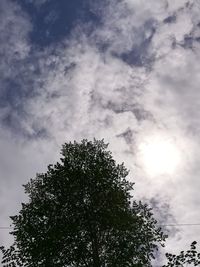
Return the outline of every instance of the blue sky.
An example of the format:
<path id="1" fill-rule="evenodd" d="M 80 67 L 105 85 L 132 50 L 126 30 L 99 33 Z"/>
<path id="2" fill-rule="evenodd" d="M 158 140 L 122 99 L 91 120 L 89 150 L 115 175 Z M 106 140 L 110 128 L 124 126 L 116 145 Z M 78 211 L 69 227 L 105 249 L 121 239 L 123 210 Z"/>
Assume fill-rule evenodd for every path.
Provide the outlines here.
<path id="1" fill-rule="evenodd" d="M 160 222 L 195 223 L 200 222 L 198 209 L 200 201 L 199 192 L 200 157 L 199 153 L 200 115 L 199 107 L 200 99 L 200 69 L 199 65 L 200 55 L 200 2 L 192 0 L 148 0 L 106 0 L 102 1 L 60 0 L 0 0 L 0 7 L 0 138 L 0 197 L 1 225 L 6 226 L 10 224 L 8 216 L 16 213 L 20 208 L 20 203 L 26 199 L 21 185 L 26 182 L 38 172 L 44 172 L 48 164 L 53 163 L 59 159 L 59 153 L 62 143 L 85 138 L 103 138 L 108 142 L 115 158 L 119 162 L 123 161 L 130 170 L 130 179 L 135 182 L 135 197 L 149 200 L 153 206 Z M 185 248 L 194 240 L 199 229 L 193 227 L 172 229 L 167 248 L 173 250 Z M 150 167 L 145 161 L 153 158 L 160 147 L 173 155 L 173 163 L 177 162 L 175 167 L 165 155 L 163 161 L 168 163 L 168 168 L 160 161 L 161 170 L 153 163 Z M 11 239 L 6 231 L 0 231 L 0 243 L 9 243 Z"/>
<path id="2" fill-rule="evenodd" d="M 41 48 L 44 48 L 49 45 L 58 43 L 63 41 L 63 39 L 70 36 L 77 24 L 88 23 L 92 23 L 94 28 L 101 20 L 100 14 L 92 10 L 92 5 L 94 5 L 95 1 L 91 1 L 71 0 L 67 1 L 63 0 L 57 1 L 16 1 L 29 16 L 32 22 L 33 28 L 30 34 L 30 41 Z"/>

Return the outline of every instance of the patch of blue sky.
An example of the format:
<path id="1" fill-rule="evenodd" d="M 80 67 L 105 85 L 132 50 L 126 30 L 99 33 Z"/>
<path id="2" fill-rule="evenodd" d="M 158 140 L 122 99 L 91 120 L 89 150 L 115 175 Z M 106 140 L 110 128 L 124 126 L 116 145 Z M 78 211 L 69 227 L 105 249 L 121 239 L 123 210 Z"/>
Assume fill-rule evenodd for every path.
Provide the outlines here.
<path id="1" fill-rule="evenodd" d="M 88 0 L 84 1 L 80 0 L 55 0 L 43 1 L 38 8 L 37 1 L 33 1 L 25 0 L 24 1 L 18 0 L 14 0 L 20 4 L 24 11 L 29 14 L 33 27 L 33 29 L 30 33 L 30 39 L 32 43 L 41 47 L 45 47 L 51 44 L 57 43 L 68 37 L 76 26 L 78 24 L 87 23 L 91 23 L 95 26 L 100 23 L 101 19 L 96 12 L 92 9 L 91 2 Z"/>

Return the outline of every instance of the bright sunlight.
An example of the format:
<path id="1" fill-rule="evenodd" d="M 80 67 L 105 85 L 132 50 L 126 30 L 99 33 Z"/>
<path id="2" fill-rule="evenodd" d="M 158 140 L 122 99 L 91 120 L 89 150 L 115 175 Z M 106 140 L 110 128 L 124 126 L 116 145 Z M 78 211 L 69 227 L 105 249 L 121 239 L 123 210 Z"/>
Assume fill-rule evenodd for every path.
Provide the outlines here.
<path id="1" fill-rule="evenodd" d="M 180 162 L 180 156 L 181 158 L 180 152 L 174 142 L 168 138 L 164 137 L 158 135 L 158 136 L 149 137 L 146 141 L 140 144 L 139 148 L 142 164 L 145 170 L 148 174 L 152 176 L 156 176 L 164 174 L 173 174 L 175 171 Z"/>

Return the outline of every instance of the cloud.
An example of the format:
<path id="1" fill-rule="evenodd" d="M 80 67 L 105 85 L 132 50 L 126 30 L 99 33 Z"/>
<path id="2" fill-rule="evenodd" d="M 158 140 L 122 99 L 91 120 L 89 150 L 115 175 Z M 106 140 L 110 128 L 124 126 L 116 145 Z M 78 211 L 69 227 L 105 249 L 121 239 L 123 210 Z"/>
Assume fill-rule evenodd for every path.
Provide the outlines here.
<path id="1" fill-rule="evenodd" d="M 18 118 L 23 112 L 23 105 L 22 101 L 26 95 L 31 94 L 28 90 L 28 85 L 30 85 L 30 81 L 27 78 L 27 74 L 30 64 L 26 64 L 26 61 L 31 49 L 31 47 L 28 41 L 28 34 L 31 29 L 31 24 L 27 15 L 22 11 L 20 7 L 11 1 L 6 1 L 2 0 L 0 4 L 1 15 L 0 18 L 0 40 L 1 44 L 0 49 L 1 60 L 0 69 L 0 99 L 1 123 L 6 125 L 11 124 L 15 127 L 17 127 L 16 121 L 21 119 Z"/>
<path id="2" fill-rule="evenodd" d="M 1 45 L 0 49 L 1 59 L 1 63 L 0 67 L 1 73 L 1 79 L 8 79 L 16 72 L 15 68 L 18 61 L 22 60 L 26 57 L 29 52 L 29 46 L 27 42 L 27 34 L 31 27 L 27 17 L 23 13 L 19 7 L 10 1 L 6 1 L 2 0 L 0 4 L 1 16 L 0 27 L 1 33 L 0 37 Z"/>
<path id="3" fill-rule="evenodd" d="M 1 162 L 3 182 L 2 196 L 9 190 L 8 198 L 2 197 L 7 203 L 19 202 L 23 198 L 19 186 L 36 172 L 44 171 L 46 165 L 58 159 L 59 147 L 65 141 L 86 138 L 103 138 L 110 143 L 110 147 L 117 162 L 124 161 L 126 166 L 131 170 L 131 176 L 136 183 L 135 197 L 152 199 L 159 198 L 165 212 L 160 215 L 160 219 L 170 222 L 171 218 L 180 223 L 197 222 L 200 218 L 198 214 L 199 162 L 199 99 L 200 99 L 198 86 L 199 82 L 199 4 L 195 1 L 140 1 L 132 0 L 116 1 L 112 0 L 106 6 L 93 6 L 93 11 L 102 15 L 102 23 L 97 28 L 87 24 L 75 26 L 71 35 L 58 44 L 52 44 L 40 51 L 28 38 L 32 26 L 27 15 L 17 6 L 5 0 L 0 4 L 9 14 L 2 20 L 8 31 L 2 30 L 2 52 L 3 58 L 1 67 L 3 75 L 1 86 L 2 97 L 8 96 L 1 104 L 1 151 L 7 151 Z M 182 153 L 182 163 L 173 176 L 167 175 L 152 178 L 143 170 L 142 160 L 138 152 L 138 145 L 155 134 L 170 139 Z M 179 243 L 188 243 L 196 238 L 195 228 L 181 229 L 168 243 L 174 251 Z M 4 218 L 17 208 L 14 203 L 14 207 L 5 211 Z M 169 207 L 173 217 L 167 216 Z M 12 94 L 7 94 L 12 87 Z"/>

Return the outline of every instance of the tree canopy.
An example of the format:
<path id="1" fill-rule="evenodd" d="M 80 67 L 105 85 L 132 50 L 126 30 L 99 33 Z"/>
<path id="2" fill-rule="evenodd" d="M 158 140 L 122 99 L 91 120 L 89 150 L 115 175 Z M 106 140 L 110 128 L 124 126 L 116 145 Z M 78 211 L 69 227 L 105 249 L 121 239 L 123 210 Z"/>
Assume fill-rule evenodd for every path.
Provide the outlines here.
<path id="1" fill-rule="evenodd" d="M 200 253 L 197 252 L 197 250 L 196 246 L 197 242 L 195 241 L 191 243 L 190 248 L 190 249 L 185 252 L 186 251 L 182 251 L 177 255 L 169 253 L 166 253 L 167 260 L 168 260 L 167 264 L 162 267 L 182 267 L 187 266 L 190 264 L 193 266 L 200 266 Z"/>
<path id="2" fill-rule="evenodd" d="M 150 208 L 146 205 L 133 199 L 132 194 L 133 184 L 126 180 L 128 172 L 123 163 L 117 165 L 103 140 L 96 140 L 92 141 L 84 140 L 79 143 L 65 143 L 62 148 L 60 161 L 54 165 L 49 165 L 46 173 L 37 174 L 36 178 L 30 180 L 24 187 L 29 199 L 28 203 L 23 203 L 19 214 L 11 217 L 14 229 L 11 233 L 14 237 L 14 244 L 7 249 L 2 247 L 3 257 L 3 266 L 23 266 L 36 267 L 41 266 L 52 267 L 108 267 L 151 266 L 151 260 L 159 244 L 163 245 L 166 237 L 157 225 Z"/>

